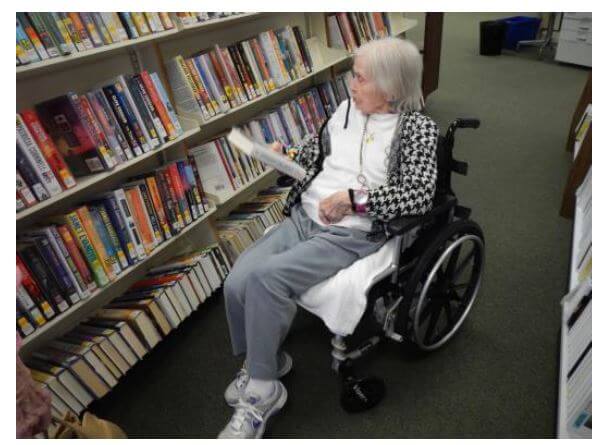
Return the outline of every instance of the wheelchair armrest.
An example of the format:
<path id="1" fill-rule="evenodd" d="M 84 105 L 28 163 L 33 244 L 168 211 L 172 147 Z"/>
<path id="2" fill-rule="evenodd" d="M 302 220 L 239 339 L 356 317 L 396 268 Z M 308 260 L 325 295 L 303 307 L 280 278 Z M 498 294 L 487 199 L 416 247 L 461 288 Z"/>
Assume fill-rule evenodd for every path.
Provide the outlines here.
<path id="1" fill-rule="evenodd" d="M 420 225 L 426 221 L 445 212 L 455 205 L 457 202 L 456 198 L 452 196 L 447 196 L 439 201 L 430 211 L 423 215 L 419 216 L 405 216 L 393 219 L 388 222 L 386 226 L 386 229 L 390 236 L 393 236 L 403 234 Z"/>
<path id="2" fill-rule="evenodd" d="M 288 187 L 292 186 L 295 182 L 295 179 L 287 175 L 281 175 L 277 180 L 277 185 L 281 187 Z"/>

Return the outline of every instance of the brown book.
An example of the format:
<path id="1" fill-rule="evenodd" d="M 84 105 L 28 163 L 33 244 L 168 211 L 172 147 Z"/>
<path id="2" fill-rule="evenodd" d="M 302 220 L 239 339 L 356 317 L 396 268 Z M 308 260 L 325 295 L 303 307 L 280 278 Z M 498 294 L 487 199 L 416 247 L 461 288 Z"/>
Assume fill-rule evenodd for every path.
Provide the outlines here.
<path id="1" fill-rule="evenodd" d="M 114 309 L 132 309 L 143 310 L 154 323 L 157 329 L 165 336 L 171 331 L 171 326 L 163 313 L 154 299 L 149 298 L 147 299 L 143 299 L 127 301 L 127 300 L 114 301 L 107 307 Z"/>
<path id="2" fill-rule="evenodd" d="M 153 348 L 161 339 L 161 337 L 150 318 L 149 318 L 143 310 L 129 309 L 102 308 L 96 312 L 96 318 L 117 321 L 122 321 L 127 322 L 149 349 Z"/>

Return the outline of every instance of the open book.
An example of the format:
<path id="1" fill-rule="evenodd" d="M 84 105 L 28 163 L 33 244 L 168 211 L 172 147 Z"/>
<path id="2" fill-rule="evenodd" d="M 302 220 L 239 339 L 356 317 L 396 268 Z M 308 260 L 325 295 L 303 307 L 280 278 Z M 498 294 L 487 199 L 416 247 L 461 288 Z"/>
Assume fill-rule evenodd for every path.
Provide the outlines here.
<path id="1" fill-rule="evenodd" d="M 235 127 L 233 127 L 227 138 L 231 144 L 249 156 L 253 157 L 258 160 L 297 180 L 302 180 L 306 174 L 306 170 L 287 156 L 275 152 L 267 146 L 252 140 L 245 135 L 242 131 Z"/>

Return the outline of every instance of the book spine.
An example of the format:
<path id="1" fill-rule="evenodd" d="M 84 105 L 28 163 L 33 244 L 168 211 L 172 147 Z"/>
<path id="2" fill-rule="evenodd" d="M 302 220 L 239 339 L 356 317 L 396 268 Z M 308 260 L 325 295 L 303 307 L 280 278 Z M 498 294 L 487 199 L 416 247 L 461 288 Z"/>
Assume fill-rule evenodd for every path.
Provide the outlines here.
<path id="1" fill-rule="evenodd" d="M 19 255 L 18 253 L 16 256 L 16 266 L 21 273 L 22 277 L 21 285 L 27 290 L 29 296 L 30 296 L 47 320 L 51 319 L 57 314 L 53 308 L 45 298 L 45 296 L 29 269 Z"/>
<path id="2" fill-rule="evenodd" d="M 185 59 L 186 66 L 194 84 L 195 88 L 197 92 L 200 96 L 205 107 L 210 117 L 216 115 L 217 111 L 213 105 L 213 100 L 204 84 L 193 58 Z"/>
<path id="3" fill-rule="evenodd" d="M 85 284 L 85 288 L 90 291 L 94 290 L 97 286 L 88 266 L 77 245 L 67 225 L 58 225 L 57 231 L 61 237 L 68 252 L 82 279 Z"/>
<path id="4" fill-rule="evenodd" d="M 310 54 L 309 49 L 303 36 L 298 26 L 293 26 L 292 30 L 296 39 L 300 52 L 302 56 L 305 67 L 307 72 L 311 74 L 313 67 L 313 62 Z"/>
<path id="5" fill-rule="evenodd" d="M 121 101 L 114 85 L 108 85 L 110 86 L 103 87 L 102 90 L 108 102 L 112 109 L 120 127 L 122 130 L 135 156 L 143 155 L 143 152 L 136 134 L 121 104 Z"/>
<path id="6" fill-rule="evenodd" d="M 259 34 L 259 44 L 263 57 L 267 62 L 267 66 L 271 77 L 274 81 L 277 87 L 283 86 L 285 82 L 280 69 L 278 59 L 272 44 L 271 39 L 265 32 Z"/>
<path id="7" fill-rule="evenodd" d="M 253 67 L 250 63 L 241 41 L 233 46 L 235 53 L 238 58 L 240 64 L 243 68 L 243 73 L 246 78 L 250 88 L 255 97 L 262 96 L 261 84 L 258 82 L 254 72 Z"/>
<path id="8" fill-rule="evenodd" d="M 298 76 L 295 70 L 295 63 L 293 59 L 294 56 L 291 54 L 285 40 L 278 30 L 271 33 L 275 48 L 280 56 L 287 73 L 291 80 L 295 80 Z"/>
<path id="9" fill-rule="evenodd" d="M 151 31 L 142 13 L 138 12 L 131 12 L 131 17 L 134 24 L 139 34 L 139 36 L 143 36 L 147 35 L 151 33 Z"/>
<path id="10" fill-rule="evenodd" d="M 158 245 L 160 243 L 164 240 L 163 236 L 163 232 L 159 222 L 150 196 L 145 182 L 138 183 L 138 185 L 141 196 L 143 200 L 145 210 L 151 225 L 154 236 Z"/>
<path id="11" fill-rule="evenodd" d="M 32 22 L 38 31 L 38 34 L 42 40 L 42 42 L 47 48 L 48 55 L 51 57 L 57 57 L 61 55 L 69 54 L 62 35 L 49 12 L 28 12 L 28 14 L 32 20 Z"/>
<path id="12" fill-rule="evenodd" d="M 125 193 L 123 189 L 117 189 L 112 192 L 116 200 L 120 213 L 120 215 L 124 221 L 131 240 L 135 248 L 136 255 L 140 260 L 145 258 L 146 254 L 141 235 L 134 220 L 132 211 Z"/>
<path id="13" fill-rule="evenodd" d="M 65 161 L 44 129 L 34 110 L 25 110 L 21 112 L 21 116 L 36 143 L 52 170 L 65 188 L 70 188 L 76 185 L 75 180 Z"/>
<path id="14" fill-rule="evenodd" d="M 113 25 L 115 28 L 117 32 L 119 37 L 119 41 L 125 41 L 129 40 L 129 35 L 127 32 L 126 27 L 123 23 L 118 12 L 111 12 L 108 14 L 110 14 L 112 21 Z"/>
<path id="15" fill-rule="evenodd" d="M 116 197 L 113 195 L 106 195 L 104 198 L 104 204 L 105 210 L 117 237 L 123 252 L 129 265 L 135 264 L 138 260 L 138 255 L 125 221 L 122 217 Z"/>
<path id="16" fill-rule="evenodd" d="M 209 209 L 208 201 L 204 191 L 203 185 L 194 157 L 188 154 L 188 161 L 190 166 L 192 170 L 192 173 L 195 179 L 198 192 L 202 200 L 203 210 L 206 213 Z"/>
<path id="17" fill-rule="evenodd" d="M 200 56 L 193 56 L 191 59 L 194 72 L 196 73 L 196 77 L 202 85 L 208 96 L 210 104 L 212 108 L 214 114 L 220 113 L 223 109 L 219 103 L 218 94 L 215 88 L 211 83 L 208 75 L 205 71 L 204 67 L 200 59 Z"/>
<path id="18" fill-rule="evenodd" d="M 94 21 L 92 17 L 91 13 L 85 12 L 81 12 L 77 14 L 79 14 L 81 21 L 85 27 L 86 30 L 94 46 L 95 47 L 99 47 L 104 45 L 103 41 L 97 29 Z"/>
<path id="19" fill-rule="evenodd" d="M 179 68 L 183 74 L 186 82 L 194 97 L 198 106 L 198 108 L 202 114 L 204 119 L 207 120 L 211 117 L 210 116 L 205 104 L 194 80 L 192 77 L 190 69 L 188 67 L 187 63 L 183 57 L 179 56 L 177 59 L 177 63 L 179 64 Z"/>
<path id="20" fill-rule="evenodd" d="M 238 49 L 245 63 L 250 76 L 253 81 L 253 85 L 256 92 L 259 96 L 266 94 L 266 91 L 264 83 L 263 78 L 255 60 L 252 50 L 248 41 L 245 41 L 238 43 Z"/>
<path id="21" fill-rule="evenodd" d="M 71 18 L 67 13 L 63 12 L 57 12 L 57 14 L 63 23 L 66 30 L 69 36 L 77 51 L 81 52 L 87 49 L 82 41 L 81 36 L 75 26 Z"/>
<path id="22" fill-rule="evenodd" d="M 92 93 L 96 100 L 93 103 L 98 114 L 103 116 L 105 121 L 109 126 L 108 132 L 111 133 L 118 143 L 127 160 L 132 159 L 134 156 L 128 139 L 123 131 L 116 115 L 114 114 L 113 109 L 101 88 Z"/>
<path id="23" fill-rule="evenodd" d="M 189 162 L 190 161 L 184 160 L 186 161 L 179 161 L 178 165 L 180 169 L 180 174 L 183 170 L 183 176 L 185 177 L 185 181 L 189 184 L 190 192 L 192 197 L 193 203 L 192 205 L 196 207 L 199 215 L 203 215 L 206 211 L 204 207 L 201 194 L 198 188 L 192 167 Z"/>
<path id="24" fill-rule="evenodd" d="M 106 273 L 100 258 L 89 236 L 82 223 L 78 213 L 74 211 L 67 214 L 65 218 L 67 224 L 73 237 L 75 238 L 89 266 L 95 281 L 99 287 L 102 287 L 109 283 L 110 279 Z"/>
<path id="25" fill-rule="evenodd" d="M 41 152 L 32 136 L 20 115 L 16 113 L 16 127 L 17 141 L 27 159 L 34 170 L 39 180 L 44 186 L 51 196 L 61 193 L 62 189 L 61 186 Z"/>
<path id="26" fill-rule="evenodd" d="M 167 12 L 158 12 L 159 16 L 163 26 L 165 30 L 169 30 L 174 28 L 175 26 L 170 16 Z"/>
<path id="27" fill-rule="evenodd" d="M 150 76 L 162 102 L 166 108 L 167 112 L 172 123 L 178 136 L 183 133 L 183 129 L 181 125 L 177 115 L 170 101 L 166 91 L 157 73 L 152 72 Z"/>
<path id="28" fill-rule="evenodd" d="M 220 62 L 223 64 L 225 72 L 227 73 L 227 78 L 229 82 L 231 82 L 233 88 L 236 92 L 236 96 L 238 97 L 241 104 L 247 102 L 247 97 L 243 86 L 240 81 L 234 65 L 227 49 L 228 48 L 221 48 L 216 45 Z"/>
<path id="29" fill-rule="evenodd" d="M 185 215 L 182 210 L 182 205 L 181 205 L 174 185 L 171 177 L 170 170 L 167 165 L 161 170 L 162 174 L 162 183 L 173 205 L 173 208 L 177 217 L 180 230 L 184 228 L 188 224 L 185 219 Z"/>
<path id="30" fill-rule="evenodd" d="M 103 144 L 98 138 L 92 116 L 89 115 L 84 105 L 77 94 L 72 92 L 67 93 L 67 97 L 73 109 L 77 115 L 83 130 L 78 136 L 78 138 L 84 146 L 91 146 L 97 154 L 101 164 L 102 169 L 111 169 L 114 165 L 114 160 L 106 145 Z M 94 168 L 96 169 L 100 166 L 96 166 Z"/>
<path id="31" fill-rule="evenodd" d="M 43 326 L 46 322 L 45 318 L 30 296 L 25 288 L 21 285 L 17 287 L 16 297 L 17 301 L 17 305 L 21 307 L 23 311 L 28 313 L 30 317 L 34 322 L 37 327 Z"/>
<path id="32" fill-rule="evenodd" d="M 26 183 L 31 189 L 39 202 L 50 198 L 50 195 L 46 189 L 39 180 L 33 167 L 29 162 L 19 144 L 16 144 L 16 162 L 17 168 Z"/>
<path id="33" fill-rule="evenodd" d="M 83 113 L 85 126 L 92 136 L 97 148 L 97 150 L 108 169 L 112 168 L 119 162 L 116 154 L 113 150 L 106 137 L 102 128 L 98 122 L 88 98 L 85 96 L 79 96 L 76 103 L 78 104 Z"/>
<path id="34" fill-rule="evenodd" d="M 160 121 L 166 132 L 168 139 L 171 140 L 177 137 L 177 133 L 164 104 L 163 103 L 155 87 L 152 79 L 147 71 L 142 71 L 140 75 L 145 88 Z"/>
<path id="35" fill-rule="evenodd" d="M 118 12 L 119 16 L 124 28 L 128 35 L 129 39 L 135 39 L 139 37 L 139 33 L 129 12 Z"/>
<path id="36" fill-rule="evenodd" d="M 277 87 L 272 77 L 266 61 L 262 50 L 257 38 L 254 38 L 249 41 L 254 56 L 258 66 L 264 79 L 264 84 L 267 91 L 269 92 L 273 91 Z"/>
<path id="37" fill-rule="evenodd" d="M 115 42 L 114 41 L 101 16 L 100 12 L 91 12 L 91 17 L 98 31 L 104 45 L 109 45 Z"/>
<path id="38" fill-rule="evenodd" d="M 296 38 L 292 28 L 290 26 L 286 26 L 283 32 L 283 36 L 286 42 L 290 52 L 294 56 L 295 60 L 295 65 L 297 73 L 299 77 L 304 77 L 308 72 L 305 66 L 304 57 L 303 53 L 300 49 Z"/>
<path id="39" fill-rule="evenodd" d="M 111 12 L 99 12 L 100 16 L 103 23 L 113 42 L 119 42 L 123 40 L 117 28 L 115 23 L 114 18 Z"/>
<path id="40" fill-rule="evenodd" d="M 29 38 L 19 19 L 16 19 L 16 41 L 23 49 L 27 55 L 30 61 L 34 62 L 42 60 L 36 51 L 36 50 Z"/>
<path id="41" fill-rule="evenodd" d="M 52 247 L 47 237 L 43 235 L 39 236 L 35 236 L 33 239 L 39 254 L 45 264 L 50 274 L 57 286 L 62 297 L 73 304 L 78 302 L 79 298 L 75 287 L 69 277 L 68 271 L 64 268 Z"/>
<path id="42" fill-rule="evenodd" d="M 137 154 L 137 151 L 148 152 L 151 150 L 142 128 L 128 101 L 123 87 L 119 81 L 109 86 L 109 89 L 116 98 L 123 113 L 128 122 L 128 126 L 132 129 L 132 132 L 137 141 L 139 150 L 134 149 Z"/>
<path id="43" fill-rule="evenodd" d="M 226 73 L 224 71 L 218 57 L 219 57 L 214 50 L 207 53 L 210 60 L 213 66 L 214 71 L 217 76 L 222 87 L 224 91 L 230 107 L 236 107 L 239 103 L 233 90 L 231 84 L 228 82 Z"/>
<path id="44" fill-rule="evenodd" d="M 154 117 L 151 113 L 151 111 L 146 102 L 147 95 L 144 97 L 139 87 L 139 82 L 133 77 L 127 77 L 125 81 L 130 94 L 133 100 L 134 106 L 137 110 L 144 126 L 147 132 L 152 146 L 159 146 L 164 139 L 156 127 L 156 123 L 154 121 Z"/>
<path id="45" fill-rule="evenodd" d="M 240 185 L 235 181 L 237 181 L 235 173 L 229 164 L 225 155 L 222 145 L 219 140 L 216 139 L 213 143 L 213 145 L 220 159 L 226 173 L 228 177 L 233 191 L 236 191 Z"/>
<path id="46" fill-rule="evenodd" d="M 47 237 L 49 240 L 59 259 L 68 273 L 69 277 L 77 292 L 80 299 L 86 299 L 89 295 L 87 285 L 80 274 L 63 241 L 56 227 L 51 226 L 46 229 Z"/>
<path id="47" fill-rule="evenodd" d="M 124 162 L 128 159 L 118 138 L 115 128 L 112 124 L 103 106 L 102 106 L 94 92 L 89 92 L 85 94 L 91 108 L 108 145 L 111 150 L 116 156 L 116 162 L 120 163 Z M 125 139 L 124 141 L 128 148 L 128 144 Z"/>
<path id="48" fill-rule="evenodd" d="M 227 47 L 227 52 L 230 59 L 231 64 L 234 65 L 239 82 L 241 84 L 247 99 L 247 100 L 251 100 L 256 97 L 248 78 L 245 74 L 244 70 L 244 66 L 241 61 L 239 56 L 233 45 Z"/>
<path id="49" fill-rule="evenodd" d="M 32 244 L 19 251 L 20 255 L 30 268 L 31 272 L 43 293 L 44 297 L 52 306 L 55 312 L 65 312 L 69 307 L 69 305 L 62 296 L 58 286 L 44 262 L 37 248 Z"/>
<path id="50" fill-rule="evenodd" d="M 62 55 L 68 55 L 72 53 L 71 39 L 69 42 L 65 40 L 63 32 L 61 31 L 55 18 L 50 12 L 44 12 L 39 14 L 41 19 L 47 28 L 53 41 L 61 54 Z M 74 47 L 73 51 L 75 51 Z"/>
<path id="51" fill-rule="evenodd" d="M 115 85 L 116 85 L 119 94 L 123 94 L 128 105 L 131 113 L 134 117 L 140 128 L 148 147 L 152 149 L 159 145 L 159 142 L 157 138 L 152 138 L 148 131 L 147 127 L 144 121 L 127 84 L 124 74 L 117 77 Z"/>
<path id="52" fill-rule="evenodd" d="M 116 230 L 112 224 L 112 223 L 104 205 L 102 204 L 95 207 L 107 232 L 109 236 L 109 240 L 115 253 L 119 263 L 122 269 L 126 269 L 129 265 L 126 255 L 122 247 L 118 236 Z"/>
<path id="53" fill-rule="evenodd" d="M 167 170 L 169 174 L 168 178 L 169 187 L 173 188 L 177 197 L 181 213 L 183 214 L 186 225 L 192 223 L 192 216 L 190 211 L 185 193 L 178 170 L 177 165 L 174 163 L 168 165 Z"/>
<path id="54" fill-rule="evenodd" d="M 180 183 L 183 189 L 190 212 L 193 220 L 198 219 L 200 216 L 196 200 L 185 172 L 184 167 L 183 161 L 177 161 L 176 163 L 177 171 L 179 175 L 180 179 Z"/>
<path id="55" fill-rule="evenodd" d="M 175 235 L 180 232 L 183 227 L 183 220 L 178 210 L 176 202 L 170 191 L 162 170 L 157 170 L 155 173 L 155 177 L 165 210 L 166 210 L 166 215 L 171 229 L 171 233 Z"/>
<path id="56" fill-rule="evenodd" d="M 87 30 L 80 17 L 78 13 L 74 12 L 69 12 L 68 15 L 71 20 L 75 30 L 79 37 L 86 50 L 92 49 L 95 47 L 93 43 L 89 37 Z"/>
<path id="57" fill-rule="evenodd" d="M 137 187 L 132 187 L 130 188 L 125 188 L 125 192 L 129 205 L 132 210 L 132 215 L 143 243 L 146 254 L 150 254 L 155 247 L 155 239 L 151 225 L 147 217 L 142 198 Z"/>
<path id="58" fill-rule="evenodd" d="M 18 170 L 16 172 L 16 190 L 23 200 L 25 207 L 29 207 L 38 202 L 33 193 L 27 184 Z"/>
<path id="59" fill-rule="evenodd" d="M 17 298 L 16 311 L 16 322 L 19 334 L 24 338 L 32 334 L 35 330 L 34 325 L 37 325 L 36 321 L 34 321 L 31 314 L 22 307 L 18 299 Z M 45 320 L 42 321 L 45 322 Z"/>
<path id="60" fill-rule="evenodd" d="M 17 17 L 21 22 L 26 33 L 41 59 L 45 60 L 50 58 L 59 56 L 59 52 L 52 40 L 45 25 L 41 21 L 39 17 L 34 13 L 17 13 Z"/>
<path id="61" fill-rule="evenodd" d="M 224 89 L 215 72 L 212 62 L 208 53 L 203 53 L 194 58 L 201 73 L 207 80 L 207 82 L 210 86 L 213 95 L 217 103 L 219 110 L 217 111 L 229 111 L 230 105 Z"/>
<path id="62" fill-rule="evenodd" d="M 92 229 L 95 233 L 101 244 L 102 250 L 105 250 L 105 256 L 104 261 L 110 266 L 113 273 L 117 276 L 123 271 L 118 260 L 118 256 L 110 239 L 110 236 L 100 216 L 96 206 L 90 204 L 87 209 L 90 216 Z M 85 229 L 86 230 L 87 223 L 84 223 Z"/>
<path id="63" fill-rule="evenodd" d="M 145 179 L 152 203 L 158 219 L 159 224 L 165 239 L 169 240 L 172 236 L 170 226 L 166 214 L 164 210 L 163 202 L 160 195 L 156 181 L 155 176 L 149 176 L 145 178 Z"/>

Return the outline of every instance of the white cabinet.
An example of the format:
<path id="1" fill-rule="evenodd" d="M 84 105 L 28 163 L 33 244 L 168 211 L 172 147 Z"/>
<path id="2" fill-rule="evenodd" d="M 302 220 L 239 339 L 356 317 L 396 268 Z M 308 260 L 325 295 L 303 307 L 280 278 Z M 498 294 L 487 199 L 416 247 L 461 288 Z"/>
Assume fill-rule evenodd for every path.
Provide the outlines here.
<path id="1" fill-rule="evenodd" d="M 592 65 L 592 13 L 565 13 L 562 22 L 555 58 L 558 61 L 576 64 L 591 67 Z"/>

